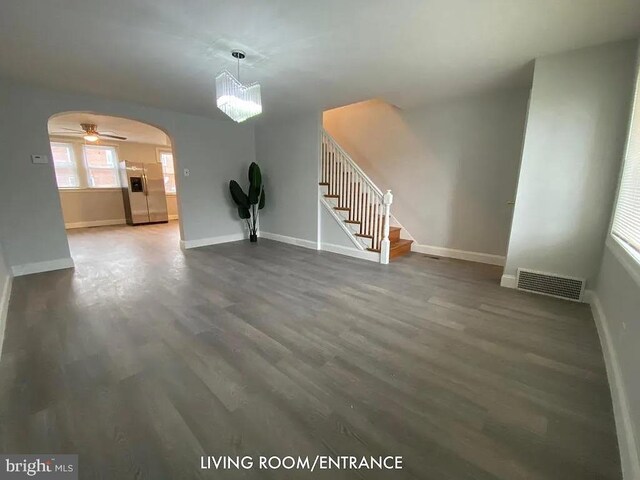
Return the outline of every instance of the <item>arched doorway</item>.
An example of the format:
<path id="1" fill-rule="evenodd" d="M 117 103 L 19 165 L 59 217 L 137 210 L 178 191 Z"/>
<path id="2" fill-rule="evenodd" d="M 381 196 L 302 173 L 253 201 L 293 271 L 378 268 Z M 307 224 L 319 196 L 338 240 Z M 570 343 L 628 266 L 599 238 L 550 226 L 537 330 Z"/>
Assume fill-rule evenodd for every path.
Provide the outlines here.
<path id="1" fill-rule="evenodd" d="M 48 122 L 49 140 L 64 222 L 73 258 L 90 256 L 95 249 L 84 247 L 102 243 L 98 236 L 117 237 L 132 242 L 128 234 L 144 241 L 151 233 L 174 236 L 176 247 L 179 241 L 179 215 L 174 152 L 170 136 L 162 129 L 137 120 L 88 112 L 64 112 L 51 117 Z M 103 255 L 117 248 L 109 249 L 103 245 L 95 255 Z"/>

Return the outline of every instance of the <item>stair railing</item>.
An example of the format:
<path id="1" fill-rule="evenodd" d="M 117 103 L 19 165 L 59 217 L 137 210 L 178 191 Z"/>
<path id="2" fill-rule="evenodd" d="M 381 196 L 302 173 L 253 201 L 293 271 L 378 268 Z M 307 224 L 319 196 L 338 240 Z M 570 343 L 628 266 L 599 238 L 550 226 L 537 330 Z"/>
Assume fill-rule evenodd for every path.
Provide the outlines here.
<path id="1" fill-rule="evenodd" d="M 321 171 L 321 182 L 328 187 L 328 194 L 336 199 L 337 205 L 336 209 L 347 212 L 347 222 L 359 226 L 359 235 L 371 239 L 371 250 L 380 252 L 380 263 L 387 264 L 389 260 L 389 227 L 390 207 L 394 198 L 389 189 L 385 195 L 352 159 L 323 128 L 322 133 Z"/>

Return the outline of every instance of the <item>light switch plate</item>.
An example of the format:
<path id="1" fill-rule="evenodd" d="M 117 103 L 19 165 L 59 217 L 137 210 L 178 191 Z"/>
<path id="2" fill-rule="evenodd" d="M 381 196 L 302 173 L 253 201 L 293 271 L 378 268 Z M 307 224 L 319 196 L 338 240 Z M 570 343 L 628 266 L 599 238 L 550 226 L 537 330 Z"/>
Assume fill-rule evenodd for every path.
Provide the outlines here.
<path id="1" fill-rule="evenodd" d="M 49 160 L 47 155 L 43 155 L 33 154 L 35 155 L 31 155 L 31 160 L 33 164 L 46 164 L 50 161 Z"/>

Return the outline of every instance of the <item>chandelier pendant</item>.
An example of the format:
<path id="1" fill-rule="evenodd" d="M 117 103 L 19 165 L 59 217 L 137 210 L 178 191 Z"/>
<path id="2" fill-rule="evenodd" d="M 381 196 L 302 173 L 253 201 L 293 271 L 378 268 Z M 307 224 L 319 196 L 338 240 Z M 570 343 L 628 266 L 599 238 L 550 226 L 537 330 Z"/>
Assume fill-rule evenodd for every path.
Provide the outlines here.
<path id="1" fill-rule="evenodd" d="M 262 113 L 261 92 L 259 83 L 254 83 L 244 86 L 240 81 L 240 60 L 245 58 L 244 52 L 238 50 L 234 50 L 231 55 L 238 60 L 238 68 L 237 77 L 234 77 L 229 71 L 225 70 L 218 74 L 216 78 L 216 99 L 217 107 L 233 120 L 239 123 Z"/>

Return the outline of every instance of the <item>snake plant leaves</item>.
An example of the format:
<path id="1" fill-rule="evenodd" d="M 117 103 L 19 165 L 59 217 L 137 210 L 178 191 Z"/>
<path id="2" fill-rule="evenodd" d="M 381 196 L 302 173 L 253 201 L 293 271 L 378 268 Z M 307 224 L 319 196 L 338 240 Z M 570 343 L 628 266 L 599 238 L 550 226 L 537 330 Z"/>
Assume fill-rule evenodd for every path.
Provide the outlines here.
<path id="1" fill-rule="evenodd" d="M 259 196 L 262 188 L 262 181 L 261 172 L 259 167 L 256 162 L 252 162 L 249 168 L 248 175 L 250 184 L 249 189 L 249 203 L 253 205 L 257 204 L 259 200 Z"/>
<path id="2" fill-rule="evenodd" d="M 264 208 L 265 204 L 265 195 L 264 186 L 261 191 L 258 208 L 259 210 Z"/>
<path id="3" fill-rule="evenodd" d="M 241 219 L 250 219 L 251 217 L 251 215 L 249 210 L 247 207 L 239 206 L 238 207 L 238 213 Z"/>
<path id="4" fill-rule="evenodd" d="M 229 184 L 230 193 L 234 201 L 238 206 L 243 208 L 248 209 L 250 204 L 249 199 L 237 182 L 235 180 L 231 180 Z"/>

